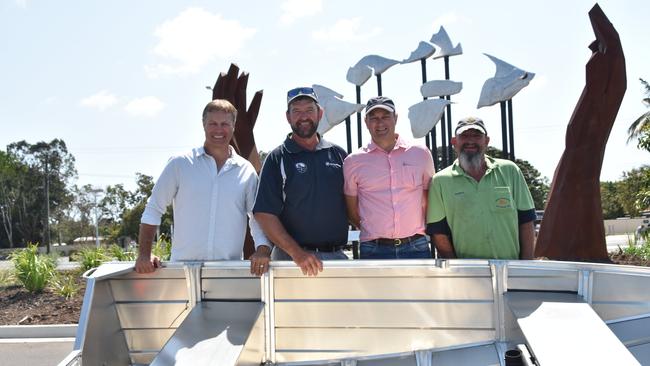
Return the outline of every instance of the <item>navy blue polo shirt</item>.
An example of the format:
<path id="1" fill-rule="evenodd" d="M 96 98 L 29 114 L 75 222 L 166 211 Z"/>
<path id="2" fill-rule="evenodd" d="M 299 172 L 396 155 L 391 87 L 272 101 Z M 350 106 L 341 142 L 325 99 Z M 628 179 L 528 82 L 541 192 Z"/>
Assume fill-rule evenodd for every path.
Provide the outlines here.
<path id="1" fill-rule="evenodd" d="M 342 166 L 347 154 L 342 148 L 324 140 L 319 135 L 320 141 L 314 151 L 305 150 L 293 140 L 290 133 L 283 144 L 272 151 L 267 157 L 262 168 L 256 201 L 253 209 L 254 213 L 262 212 L 277 215 L 287 231 L 302 247 L 313 247 L 335 245 L 343 245 L 347 243 L 348 222 L 343 189 L 344 182 Z M 284 164 L 286 178 L 283 197 L 283 181 L 280 165 L 281 160 Z"/>

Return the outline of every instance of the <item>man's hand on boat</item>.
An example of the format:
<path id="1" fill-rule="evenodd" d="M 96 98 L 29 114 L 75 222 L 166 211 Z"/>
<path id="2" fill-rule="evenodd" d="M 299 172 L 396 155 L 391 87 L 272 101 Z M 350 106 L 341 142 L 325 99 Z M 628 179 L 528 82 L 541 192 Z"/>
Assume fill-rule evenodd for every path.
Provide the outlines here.
<path id="1" fill-rule="evenodd" d="M 314 276 L 318 275 L 318 273 L 323 271 L 323 265 L 321 260 L 313 254 L 298 247 L 299 249 L 290 254 L 295 263 L 300 267 L 304 275 Z"/>
<path id="2" fill-rule="evenodd" d="M 161 266 L 160 261 L 158 257 L 154 255 L 149 255 L 149 259 L 145 256 L 138 256 L 135 263 L 135 271 L 139 273 L 150 273 L 154 271 Z"/>
<path id="3" fill-rule="evenodd" d="M 249 258 L 251 264 L 250 271 L 252 275 L 260 276 L 268 271 L 269 267 L 271 248 L 265 245 L 260 245 L 253 254 Z"/>

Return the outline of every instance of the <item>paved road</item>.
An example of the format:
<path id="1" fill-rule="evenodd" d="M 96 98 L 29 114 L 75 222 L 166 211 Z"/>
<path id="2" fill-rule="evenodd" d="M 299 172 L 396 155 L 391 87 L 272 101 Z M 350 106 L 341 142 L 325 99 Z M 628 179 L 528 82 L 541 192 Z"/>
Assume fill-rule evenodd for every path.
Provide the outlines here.
<path id="1" fill-rule="evenodd" d="M 68 339 L 58 339 L 54 341 L 34 341 L 33 339 L 17 340 L 4 340 L 0 339 L 0 365 L 14 365 L 47 366 L 56 365 L 61 361 L 73 350 L 74 340 Z"/>

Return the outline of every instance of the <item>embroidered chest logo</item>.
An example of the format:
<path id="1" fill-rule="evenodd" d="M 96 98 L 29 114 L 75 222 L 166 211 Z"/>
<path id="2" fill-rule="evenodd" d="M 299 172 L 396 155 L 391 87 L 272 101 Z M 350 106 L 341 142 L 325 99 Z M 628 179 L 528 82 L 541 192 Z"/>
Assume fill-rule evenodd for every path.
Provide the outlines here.
<path id="1" fill-rule="evenodd" d="M 325 161 L 325 165 L 328 167 L 341 168 L 341 165 L 336 163 L 326 162 Z"/>
<path id="2" fill-rule="evenodd" d="M 510 206 L 510 199 L 503 197 L 496 199 L 496 206 L 499 208 L 509 208 Z"/>
<path id="3" fill-rule="evenodd" d="M 306 164 L 302 162 L 299 162 L 295 164 L 295 167 L 298 172 L 302 174 L 307 172 L 308 169 Z"/>

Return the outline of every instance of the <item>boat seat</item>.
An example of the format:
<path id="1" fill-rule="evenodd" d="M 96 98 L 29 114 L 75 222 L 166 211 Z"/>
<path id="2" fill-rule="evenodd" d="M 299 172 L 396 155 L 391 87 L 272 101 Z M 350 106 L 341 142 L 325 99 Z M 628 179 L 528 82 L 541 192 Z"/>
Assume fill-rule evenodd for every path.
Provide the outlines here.
<path id="1" fill-rule="evenodd" d="M 204 301 L 197 304 L 187 316 L 151 363 L 150 366 L 175 365 L 179 366 L 224 365 L 236 365 L 242 355 L 247 344 L 254 344 L 254 347 L 263 349 L 263 333 L 261 329 L 263 325 L 263 316 L 264 304 L 260 302 L 228 302 Z M 250 337 L 261 338 L 251 340 Z M 258 365 L 262 360 L 256 360 Z M 260 328 L 258 333 L 256 328 Z"/>
<path id="2" fill-rule="evenodd" d="M 504 294 L 505 301 L 512 312 L 524 336 L 529 349 L 539 365 L 641 365 L 590 306 L 578 295 L 573 293 L 517 291 Z"/>

